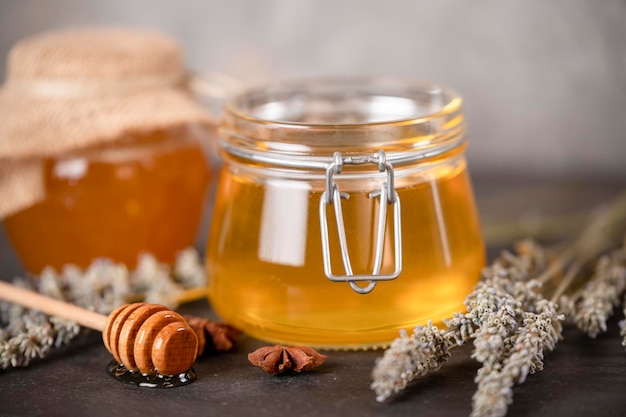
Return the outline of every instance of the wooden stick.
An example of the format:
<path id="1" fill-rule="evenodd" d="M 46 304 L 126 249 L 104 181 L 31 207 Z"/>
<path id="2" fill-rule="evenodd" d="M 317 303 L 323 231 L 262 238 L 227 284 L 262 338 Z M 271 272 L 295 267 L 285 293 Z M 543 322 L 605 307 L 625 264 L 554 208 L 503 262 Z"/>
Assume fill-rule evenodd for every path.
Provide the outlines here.
<path id="1" fill-rule="evenodd" d="M 208 298 L 208 289 L 204 287 L 195 288 L 187 289 L 183 291 L 175 297 L 171 300 L 176 304 L 183 304 L 199 300 Z"/>
<path id="2" fill-rule="evenodd" d="M 33 291 L 28 290 L 0 281 L 0 299 L 10 302 L 42 312 L 46 314 L 52 315 L 76 322 L 82 326 L 87 327 L 102 332 L 105 328 L 107 317 L 98 313 L 81 308 L 74 305 L 44 296 Z"/>
<path id="3" fill-rule="evenodd" d="M 0 299 L 49 314 L 76 322 L 81 325 L 102 332 L 105 345 L 117 361 L 132 371 L 137 371 L 151 375 L 158 372 L 164 375 L 174 375 L 187 371 L 196 359 L 198 348 L 198 338 L 183 317 L 164 306 L 142 303 L 123 305 L 111 313 L 108 317 L 64 302 L 47 297 L 33 291 L 28 290 L 0 281 Z"/>

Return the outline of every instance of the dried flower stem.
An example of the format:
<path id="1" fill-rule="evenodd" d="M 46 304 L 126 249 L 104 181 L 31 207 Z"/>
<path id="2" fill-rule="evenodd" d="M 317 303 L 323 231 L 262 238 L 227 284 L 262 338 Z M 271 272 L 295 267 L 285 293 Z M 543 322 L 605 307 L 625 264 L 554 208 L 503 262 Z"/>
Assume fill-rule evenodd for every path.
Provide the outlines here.
<path id="1" fill-rule="evenodd" d="M 619 321 L 620 333 L 621 337 L 622 335 L 622 346 L 626 347 L 626 319 Z M 626 294 L 623 299 L 622 306 L 623 304 L 623 313 L 625 317 L 626 315 Z"/>
<path id="2" fill-rule="evenodd" d="M 572 299 L 574 307 L 574 320 L 578 328 L 594 339 L 598 334 L 607 331 L 607 320 L 612 314 L 614 309 L 620 302 L 621 295 L 626 289 L 626 251 L 623 247 L 600 258 L 597 263 L 595 273 L 579 293 L 580 295 Z"/>
<path id="3" fill-rule="evenodd" d="M 523 383 L 529 374 L 543 369 L 543 350 L 553 350 L 561 336 L 562 329 L 560 322 L 564 317 L 557 315 L 556 306 L 552 303 L 546 303 L 542 313 L 524 313 L 523 325 L 518 328 L 513 336 L 502 344 L 503 348 L 501 357 L 497 360 L 482 367 L 479 371 L 476 378 L 478 388 L 473 397 L 473 404 L 472 417 L 500 417 L 504 416 L 513 400 L 512 386 L 516 383 Z"/>
<path id="4" fill-rule="evenodd" d="M 482 278 L 465 302 L 467 313 L 455 313 L 452 318 L 444 321 L 448 330 L 442 331 L 430 323 L 426 326 L 417 326 L 410 337 L 405 331 L 396 339 L 377 362 L 372 374 L 373 380 L 371 387 L 376 393 L 378 401 L 383 401 L 391 395 L 403 389 L 413 380 L 439 368 L 450 356 L 450 351 L 455 345 L 460 346 L 471 340 L 475 340 L 475 350 L 474 357 L 482 361 L 487 361 L 492 357 L 500 342 L 511 335 L 517 327 L 514 317 L 521 317 L 523 305 L 533 309 L 538 297 L 534 291 L 538 283 L 527 280 L 531 272 L 543 265 L 543 255 L 536 244 L 529 242 L 520 242 L 518 257 L 506 251 L 491 267 L 484 269 Z"/>
<path id="5" fill-rule="evenodd" d="M 420 376 L 424 376 L 431 371 L 436 370 L 450 357 L 449 349 L 453 346 L 450 336 L 452 332 L 443 333 L 429 321 L 428 326 L 417 326 L 414 330 L 412 335 L 408 336 L 403 330 L 400 337 L 394 340 L 392 344 L 383 357 L 378 360 L 373 372 L 373 382 L 370 387 L 377 393 L 377 401 L 382 402 L 391 395 L 400 391 L 406 387 L 410 381 Z"/>
<path id="6" fill-rule="evenodd" d="M 575 239 L 564 249 L 560 250 L 550 266 L 540 275 L 536 279 L 545 284 L 572 265 L 580 264 L 581 266 L 591 261 L 604 251 L 616 246 L 619 239 L 623 236 L 623 232 L 626 228 L 626 190 L 611 201 L 594 209 L 588 220 L 586 225 Z"/>
<path id="7" fill-rule="evenodd" d="M 618 302 L 618 297 L 626 288 L 626 274 L 621 261 L 622 269 L 604 267 L 588 285 L 571 300 L 564 296 L 588 262 L 614 245 L 616 231 L 621 233 L 626 227 L 626 191 L 607 206 L 597 209 L 587 225 L 576 239 L 559 252 L 548 266 L 546 260 L 545 252 L 533 242 L 524 241 L 516 246 L 516 254 L 505 252 L 489 267 L 484 270 L 480 281 L 466 300 L 467 313 L 456 313 L 449 319 L 444 321 L 449 330 L 442 332 L 429 323 L 439 338 L 432 337 L 429 343 L 421 344 L 419 340 L 424 328 L 418 325 L 411 337 L 403 331 L 374 367 L 372 388 L 376 393 L 378 401 L 382 401 L 405 387 L 413 379 L 438 368 L 448 358 L 453 347 L 473 340 L 475 346 L 471 356 L 483 364 L 476 378 L 478 389 L 473 398 L 473 416 L 504 416 L 512 399 L 512 385 L 523 382 L 527 375 L 543 368 L 543 352 L 554 348 L 561 336 L 564 315 L 558 313 L 556 304 L 539 291 L 543 284 L 554 281 L 565 270 L 565 275 L 552 294 L 552 300 L 560 299 L 564 302 L 561 308 L 572 312 L 591 336 L 605 328 L 607 317 Z M 626 320 L 620 324 L 626 347 Z M 588 298 L 594 302 L 580 303 Z"/>
<path id="8" fill-rule="evenodd" d="M 5 325 L 0 329 L 0 369 L 5 369 L 11 367 L 21 367 L 28 366 L 32 359 L 46 357 L 53 347 L 57 348 L 68 343 L 79 333 L 80 327 L 75 323 L 57 318 L 49 318 L 40 313 L 5 302 L 0 302 L 0 322 Z M 27 282 L 21 281 L 18 285 L 28 287 Z"/>
<path id="9" fill-rule="evenodd" d="M 536 277 L 536 280 L 544 284 L 551 280 L 558 274 L 562 272 L 567 265 L 575 256 L 577 244 L 573 244 L 562 251 L 551 263 L 540 275 Z"/>
<path id="10" fill-rule="evenodd" d="M 556 302 L 563 294 L 573 282 L 579 273 L 583 266 L 582 262 L 575 261 L 570 267 L 562 280 L 554 292 L 551 299 L 552 302 Z"/>
<path id="11" fill-rule="evenodd" d="M 180 253 L 172 273 L 169 266 L 157 262 L 155 258 L 147 254 L 142 256 L 136 270 L 130 271 L 124 266 L 105 259 L 95 260 L 84 272 L 74 265 L 66 265 L 59 274 L 53 268 L 45 268 L 39 277 L 34 277 L 30 280 L 19 278 L 14 279 L 15 284 L 30 289 L 34 289 L 47 296 L 69 302 L 103 314 L 107 314 L 130 299 L 140 299 L 150 302 L 168 305 L 173 308 L 180 300 L 172 297 L 183 293 L 189 286 L 204 288 L 206 279 L 200 259 L 194 249 L 188 249 Z M 0 368 L 27 366 L 32 359 L 46 357 L 52 348 L 69 343 L 79 332 L 79 326 L 75 323 L 52 317 L 8 303 L 0 302 Z"/>

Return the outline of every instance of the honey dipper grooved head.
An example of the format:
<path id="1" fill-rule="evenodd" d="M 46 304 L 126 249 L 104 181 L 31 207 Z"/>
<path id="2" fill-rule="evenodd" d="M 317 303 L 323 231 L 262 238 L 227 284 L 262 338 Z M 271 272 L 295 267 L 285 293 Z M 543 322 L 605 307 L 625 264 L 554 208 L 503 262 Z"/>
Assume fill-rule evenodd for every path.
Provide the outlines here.
<path id="1" fill-rule="evenodd" d="M 145 374 L 153 374 L 157 372 L 164 375 L 176 375 L 187 371 L 196 359 L 198 343 L 197 337 L 183 317 L 164 306 L 144 303 L 137 303 L 121 306 L 110 314 L 102 334 L 104 343 L 117 361 L 132 371 L 138 371 Z"/>

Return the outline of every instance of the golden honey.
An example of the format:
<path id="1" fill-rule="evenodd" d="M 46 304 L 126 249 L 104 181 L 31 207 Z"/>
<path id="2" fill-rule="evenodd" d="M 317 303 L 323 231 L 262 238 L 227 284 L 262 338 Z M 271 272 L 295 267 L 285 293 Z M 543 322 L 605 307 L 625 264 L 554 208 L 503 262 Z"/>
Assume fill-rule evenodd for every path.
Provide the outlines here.
<path id="1" fill-rule="evenodd" d="M 224 162 L 215 204 L 207 255 L 212 306 L 223 319 L 253 336 L 274 342 L 333 348 L 354 348 L 384 345 L 397 337 L 398 331 L 431 321 L 438 322 L 463 309 L 463 301 L 477 280 L 484 263 L 484 249 L 464 152 L 465 145 L 460 100 L 450 92 L 440 93 L 444 104 L 431 114 L 422 115 L 417 108 L 405 105 L 419 94 L 404 91 L 405 85 L 379 85 L 371 80 L 336 80 L 288 84 L 278 90 L 248 92 L 226 108 L 223 124 Z M 332 165 L 334 151 L 346 156 L 371 155 L 382 149 L 393 166 L 393 185 L 400 203 L 401 248 L 395 248 L 393 205 L 372 194 L 391 180 L 373 164 L 346 165 L 332 177 L 332 184 L 348 198 L 341 198 L 341 210 L 352 274 L 376 278 L 396 270 L 396 250 L 402 252 L 401 271 L 396 279 L 378 281 L 371 292 L 359 295 L 347 282 L 332 282 L 325 273 L 321 228 L 323 216 L 327 221 L 331 274 L 347 275 L 342 257 L 335 203 L 325 205 L 322 193 L 329 190 L 328 172 L 323 169 L 324 163 Z M 377 234 L 381 206 L 387 205 L 380 273 L 375 273 Z M 290 114 L 295 96 L 306 103 L 297 121 Z M 377 115 L 392 110 L 401 115 L 399 120 L 377 120 Z M 440 132 L 425 128 L 424 123 L 437 119 Z M 421 90 L 421 100 L 434 100 Z M 431 156 L 416 157 L 428 148 Z M 274 110 L 270 111 L 266 101 L 273 101 Z M 403 90 L 402 100 L 392 100 Z M 368 282 L 355 282 L 362 289 Z M 356 110 L 345 113 L 350 105 Z"/>
<path id="2" fill-rule="evenodd" d="M 44 200 L 5 219 L 5 229 L 21 260 L 30 271 L 38 273 L 47 265 L 59 268 L 68 262 L 85 268 L 97 257 L 106 257 L 133 267 L 142 252 L 149 252 L 162 262 L 173 263 L 178 252 L 194 244 L 206 199 L 206 191 L 214 169 L 211 165 L 207 148 L 209 132 L 199 126 L 183 125 L 139 134 L 133 134 L 114 144 L 101 146 L 46 160 L 44 168 L 46 195 Z"/>

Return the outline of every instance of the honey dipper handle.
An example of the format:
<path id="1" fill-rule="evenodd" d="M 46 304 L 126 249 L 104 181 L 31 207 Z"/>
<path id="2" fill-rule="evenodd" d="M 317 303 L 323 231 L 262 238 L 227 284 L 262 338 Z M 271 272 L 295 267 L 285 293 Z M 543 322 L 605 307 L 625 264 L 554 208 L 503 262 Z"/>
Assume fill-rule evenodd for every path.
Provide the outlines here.
<path id="1" fill-rule="evenodd" d="M 33 291 L 27 290 L 10 284 L 0 280 L 0 299 L 39 311 L 47 314 L 56 316 L 76 322 L 85 327 L 100 331 L 104 330 L 107 317 L 103 315 L 51 298 L 44 296 Z"/>

